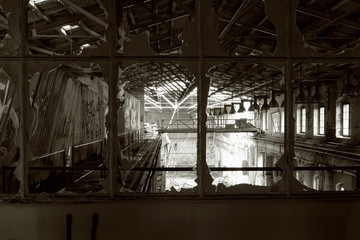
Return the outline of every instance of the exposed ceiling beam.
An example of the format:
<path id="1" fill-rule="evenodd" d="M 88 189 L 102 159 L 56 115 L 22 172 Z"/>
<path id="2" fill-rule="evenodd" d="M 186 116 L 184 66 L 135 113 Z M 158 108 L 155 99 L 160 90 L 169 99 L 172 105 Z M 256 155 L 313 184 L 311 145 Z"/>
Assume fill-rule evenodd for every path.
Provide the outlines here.
<path id="1" fill-rule="evenodd" d="M 50 23 L 53 22 L 52 19 L 51 19 L 40 10 L 33 1 L 30 0 L 29 3 L 29 4 L 31 7 L 39 17 L 43 18 L 46 22 Z M 34 20 L 35 22 L 35 19 Z"/>
<path id="2" fill-rule="evenodd" d="M 177 13 L 170 16 L 160 18 L 162 19 L 156 19 L 152 21 L 148 22 L 144 22 L 140 23 L 138 21 L 137 25 L 131 26 L 130 27 L 130 32 L 133 31 L 139 30 L 144 28 L 153 26 L 159 24 L 163 22 L 167 22 L 180 18 L 184 17 L 188 17 L 190 15 L 186 13 Z"/>
<path id="3" fill-rule="evenodd" d="M 29 45 L 29 49 L 32 50 L 42 53 L 49 55 L 60 55 L 55 52 L 45 49 Z"/>
<path id="4" fill-rule="evenodd" d="M 313 32 L 317 35 L 321 34 L 321 33 L 330 27 L 334 24 L 340 21 L 344 18 L 351 14 L 359 9 L 359 6 L 355 8 L 352 8 L 351 10 L 344 13 L 334 18 L 330 21 L 325 24 L 322 24 L 321 27 L 318 28 L 314 31 Z"/>
<path id="5" fill-rule="evenodd" d="M 171 76 L 170 76 L 161 68 L 159 68 L 157 72 L 160 73 L 158 74 L 164 76 L 165 74 L 165 77 L 162 77 L 166 80 L 164 81 L 163 82 L 161 76 L 160 79 L 159 77 L 160 81 L 160 82 L 167 83 L 167 86 L 173 90 L 176 95 L 180 95 L 181 94 L 181 90 L 176 86 L 172 83 L 172 79 Z M 169 79 L 166 78 L 168 77 Z"/>
<path id="6" fill-rule="evenodd" d="M 210 94 L 209 93 L 209 98 L 210 97 L 215 94 L 222 91 L 226 88 L 230 86 L 239 81 L 239 79 L 240 79 L 252 73 L 251 71 L 258 69 L 261 66 L 259 65 L 253 65 L 251 66 L 243 72 L 242 73 L 235 76 L 232 76 L 232 81 L 228 83 L 223 85 L 223 86 L 219 88 L 215 91 Z M 237 77 L 236 78 L 236 79 L 233 78 Z"/>
<path id="7" fill-rule="evenodd" d="M 170 66 L 163 63 L 159 63 L 160 65 L 164 67 L 169 71 L 179 80 L 184 83 L 186 83 L 186 82 L 185 80 L 180 77 L 182 76 L 179 76 L 173 69 L 172 70 Z"/>
<path id="8" fill-rule="evenodd" d="M 341 52 L 342 50 L 343 49 L 337 48 L 335 48 L 328 45 L 321 44 L 320 42 L 316 41 L 308 41 L 310 40 L 307 41 L 310 45 L 323 50 L 328 51 L 335 53 Z"/>
<path id="9" fill-rule="evenodd" d="M 134 14 L 132 10 L 132 8 L 129 8 L 127 11 L 130 18 L 131 23 L 133 26 L 136 25 L 136 20 Z M 138 30 L 136 30 L 137 35 L 138 34 Z"/>
<path id="10" fill-rule="evenodd" d="M 61 1 L 74 9 L 78 12 L 84 15 L 90 19 L 96 22 L 106 28 L 107 28 L 108 24 L 101 19 L 91 13 L 87 11 L 81 7 L 80 7 L 71 1 L 69 0 L 61 0 Z"/>
<path id="11" fill-rule="evenodd" d="M 255 7 L 260 1 L 261 0 L 251 0 L 249 4 L 247 0 L 244 0 L 242 4 L 240 6 L 237 11 L 228 24 L 223 30 L 219 36 L 219 39 L 222 39 L 232 26 L 240 19 Z M 246 7 L 245 4 L 248 4 Z"/>
<path id="12" fill-rule="evenodd" d="M 40 33 L 57 27 L 61 27 L 65 25 L 72 25 L 76 24 L 80 21 L 88 19 L 87 16 L 83 15 L 77 15 L 73 16 L 63 16 L 61 19 L 61 20 L 53 22 L 54 23 L 39 23 L 36 25 L 36 29 L 38 33 Z M 105 13 L 104 12 L 102 9 L 101 9 L 97 7 L 96 8 L 92 8 L 88 10 L 86 10 L 92 14 L 92 15 L 97 16 Z"/>
<path id="13" fill-rule="evenodd" d="M 186 86 L 181 86 L 178 82 L 178 81 L 173 78 L 170 74 L 162 69 L 163 72 L 170 78 L 169 83 L 170 84 L 172 84 L 177 90 L 180 94 L 185 90 L 184 87 Z M 160 63 L 162 67 L 164 65 Z"/>
<path id="14" fill-rule="evenodd" d="M 194 18 L 195 16 L 195 14 L 193 10 L 188 7 L 184 4 L 183 0 L 174 0 L 177 4 L 179 6 L 183 9 L 188 13 L 190 14 L 190 16 Z"/>
<path id="15" fill-rule="evenodd" d="M 95 43 L 95 42 L 99 41 L 99 38 L 89 37 L 90 38 L 86 38 L 78 40 L 75 44 L 74 42 L 70 47 L 70 44 L 68 43 L 64 43 L 56 45 L 53 49 L 54 51 L 59 52 L 67 51 L 71 48 L 75 51 L 81 46 L 85 44 L 90 44 L 90 45 Z"/>
<path id="16" fill-rule="evenodd" d="M 265 27 L 258 26 L 251 24 L 246 24 L 237 22 L 236 24 L 235 22 L 235 26 L 243 27 L 258 31 L 276 37 L 276 31 L 273 30 Z M 223 18 L 219 18 L 220 21 L 227 22 L 231 22 L 228 20 Z"/>
<path id="17" fill-rule="evenodd" d="M 243 43 L 242 42 L 234 41 L 234 45 L 235 44 L 239 47 L 244 48 L 249 50 L 254 51 L 261 53 L 265 51 L 255 46 L 251 46 Z"/>
<path id="18" fill-rule="evenodd" d="M 311 9 L 305 7 L 299 6 L 298 7 L 296 10 L 297 12 L 312 16 L 319 18 L 325 19 L 330 21 L 336 17 L 329 14 L 328 14 Z M 356 22 L 346 19 L 342 19 L 338 21 L 338 23 L 344 26 L 345 26 L 356 29 L 356 30 L 360 30 L 360 24 L 359 24 Z"/>
<path id="19" fill-rule="evenodd" d="M 146 5 L 148 4 L 143 3 L 142 6 L 145 10 L 146 9 L 153 17 L 154 18 L 159 21 L 163 24 L 164 24 L 167 29 L 171 32 L 173 32 L 173 30 L 171 26 L 166 20 L 162 18 L 154 11 L 152 10 L 154 9 L 148 8 L 150 7 Z"/>
<path id="20" fill-rule="evenodd" d="M 189 79 L 193 79 L 195 77 L 191 74 L 190 74 L 188 69 L 183 69 L 175 63 L 170 63 L 171 65 L 176 67 L 180 73 L 181 72 L 183 74 L 186 80 L 189 80 L 189 84 L 190 83 L 193 81 Z"/>
<path id="21" fill-rule="evenodd" d="M 244 0 L 239 7 L 236 12 L 228 23 L 222 31 L 219 36 L 219 39 L 222 39 L 225 35 L 235 23 L 241 16 L 240 14 L 242 13 L 244 7 L 247 2 L 247 0 Z"/>
<path id="22" fill-rule="evenodd" d="M 78 23 L 79 27 L 90 34 L 90 35 L 98 37 L 103 41 L 105 41 L 105 38 L 98 33 L 93 30 L 86 25 L 83 21 L 79 21 Z"/>
<path id="23" fill-rule="evenodd" d="M 178 100 L 179 103 L 181 103 L 187 99 L 191 93 L 197 86 L 197 82 L 195 78 L 195 76 L 192 82 L 188 88 L 182 93 Z"/>
<path id="24" fill-rule="evenodd" d="M 61 1 L 63 0 L 58 0 L 58 1 L 62 6 L 63 4 L 63 6 L 71 15 L 75 15 L 76 14 L 74 10 L 66 4 Z"/>
<path id="25" fill-rule="evenodd" d="M 129 0 L 124 3 L 122 3 L 123 9 L 134 7 L 134 6 L 149 2 L 152 2 L 152 0 Z"/>

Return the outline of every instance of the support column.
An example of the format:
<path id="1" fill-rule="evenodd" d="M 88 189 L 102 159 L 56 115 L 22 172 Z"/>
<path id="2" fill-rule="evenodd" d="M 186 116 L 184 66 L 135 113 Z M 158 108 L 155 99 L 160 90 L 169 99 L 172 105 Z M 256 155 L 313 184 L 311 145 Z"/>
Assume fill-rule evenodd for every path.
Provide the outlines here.
<path id="1" fill-rule="evenodd" d="M 290 62 L 285 67 L 285 131 L 284 138 L 285 136 L 284 143 L 284 153 L 282 157 L 283 163 L 285 163 L 283 170 L 285 171 L 283 176 L 286 184 L 285 189 L 288 193 L 291 192 L 292 181 L 296 180 L 293 175 L 294 163 L 294 155 L 295 157 L 294 148 L 294 144 L 295 146 L 294 140 L 295 124 L 294 126 L 295 120 L 293 114 L 294 109 L 293 100 L 293 89 L 292 85 L 293 73 L 293 68 Z"/>
<path id="2" fill-rule="evenodd" d="M 292 15 L 292 7 L 293 1 L 286 1 L 287 6 L 286 7 L 286 31 L 288 36 L 285 47 L 287 60 L 284 67 L 285 79 L 285 116 L 284 153 L 282 157 L 283 163 L 283 171 L 284 171 L 283 175 L 285 186 L 285 190 L 289 195 L 292 190 L 292 185 L 296 180 L 293 175 L 294 165 L 294 155 L 295 157 L 294 148 L 294 126 L 295 120 L 293 116 L 294 111 L 293 96 L 293 78 L 294 80 L 293 64 L 290 60 L 292 56 L 293 38 L 293 31 L 290 19 L 291 19 Z"/>
<path id="3" fill-rule="evenodd" d="M 205 76 L 206 72 L 206 67 L 205 67 L 203 54 L 204 48 L 204 42 L 203 38 L 204 34 L 204 27 L 205 21 L 203 17 L 204 13 L 205 4 L 209 4 L 204 0 L 196 1 L 197 30 L 198 42 L 198 56 L 199 58 L 197 76 L 197 89 L 198 93 L 197 98 L 198 105 L 197 112 L 198 121 L 197 126 L 197 177 L 196 181 L 198 184 L 199 194 L 202 198 L 203 194 L 208 191 L 211 185 L 213 180 L 210 173 L 206 160 L 206 138 L 207 128 L 206 124 L 207 118 L 206 110 L 207 106 L 207 101 L 210 84 L 210 79 Z"/>
<path id="4" fill-rule="evenodd" d="M 97 78 L 98 92 L 98 98 L 99 112 L 99 116 L 100 134 L 100 138 L 103 139 L 105 138 L 105 118 L 104 101 L 103 86 L 100 81 L 102 80 L 98 79 Z"/>
<path id="5" fill-rule="evenodd" d="M 17 93 L 19 97 L 20 101 L 20 122 L 19 133 L 20 143 L 19 147 L 20 151 L 19 167 L 20 171 L 20 187 L 19 192 L 21 197 L 26 197 L 28 193 L 28 164 L 30 160 L 29 148 L 28 141 L 28 110 L 27 106 L 29 101 L 29 84 L 26 79 L 26 64 L 25 57 L 26 53 L 27 37 L 27 6 L 26 1 L 18 0 L 19 6 L 19 12 L 20 46 L 20 62 L 19 89 L 17 89 Z"/>
<path id="6" fill-rule="evenodd" d="M 116 14 L 116 0 L 109 0 L 109 33 L 109 44 L 108 42 L 109 50 L 109 54 L 110 58 L 108 64 L 108 85 L 109 123 L 109 129 L 108 148 L 109 152 L 108 156 L 109 182 L 109 188 L 110 196 L 113 197 L 117 195 L 117 178 L 118 168 L 116 160 L 118 155 L 117 142 L 117 111 L 116 107 L 117 89 L 117 63 L 114 58 L 116 54 L 116 43 L 117 25 L 115 20 Z"/>
<path id="7" fill-rule="evenodd" d="M 336 101 L 338 96 L 336 92 L 336 82 L 335 85 L 332 81 L 328 82 L 327 93 L 327 104 L 325 114 L 325 135 L 326 141 L 334 141 L 336 134 Z"/>

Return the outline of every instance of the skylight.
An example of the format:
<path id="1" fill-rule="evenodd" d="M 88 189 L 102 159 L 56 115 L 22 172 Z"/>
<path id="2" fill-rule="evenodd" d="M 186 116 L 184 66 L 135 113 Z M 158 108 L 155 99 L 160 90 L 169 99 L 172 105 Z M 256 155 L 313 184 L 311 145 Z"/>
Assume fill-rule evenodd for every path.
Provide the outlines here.
<path id="1" fill-rule="evenodd" d="M 64 29 L 65 31 L 72 30 L 80 27 L 77 25 L 71 25 L 73 26 L 69 25 L 65 25 L 60 28 Z"/>
<path id="2" fill-rule="evenodd" d="M 81 46 L 82 49 L 87 48 L 89 48 L 91 45 L 87 43 L 82 45 Z"/>
<path id="3" fill-rule="evenodd" d="M 49 0 L 29 0 L 32 2 L 36 4 L 39 3 L 46 2 L 47 1 L 51 1 Z"/>
<path id="4" fill-rule="evenodd" d="M 61 27 L 61 32 L 65 35 L 67 35 L 66 31 L 72 30 L 80 27 L 77 25 L 65 25 Z"/>

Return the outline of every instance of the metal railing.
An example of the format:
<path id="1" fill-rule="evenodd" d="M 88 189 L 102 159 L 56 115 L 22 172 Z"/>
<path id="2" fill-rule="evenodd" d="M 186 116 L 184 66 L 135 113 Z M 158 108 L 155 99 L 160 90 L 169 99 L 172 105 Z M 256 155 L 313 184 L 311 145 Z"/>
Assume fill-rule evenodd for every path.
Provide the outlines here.
<path id="1" fill-rule="evenodd" d="M 101 176 L 105 176 L 108 170 L 104 165 L 96 166 L 75 166 L 74 158 L 76 153 L 75 150 L 93 145 L 100 144 L 100 148 L 101 156 L 103 156 L 104 145 L 107 143 L 103 140 L 97 140 L 92 142 L 81 144 L 71 147 L 72 151 L 71 160 L 71 166 L 67 166 L 67 157 L 65 149 L 33 158 L 33 160 L 37 160 L 52 157 L 58 155 L 62 157 L 63 166 L 28 166 L 29 171 L 36 170 L 40 170 L 61 171 L 63 172 L 72 171 L 72 182 L 75 183 L 74 172 L 87 170 L 92 171 L 101 171 Z M 355 177 L 356 185 L 355 189 L 360 191 L 360 166 L 305 166 L 301 167 L 294 167 L 293 172 L 302 171 L 338 171 L 351 173 Z M 249 172 L 282 172 L 283 170 L 278 167 L 209 167 L 209 171 L 216 172 L 238 171 Z M 134 167 L 130 169 L 130 171 L 153 172 L 173 172 L 196 171 L 196 168 L 192 167 L 156 167 L 155 164 L 151 164 L 151 167 Z M 141 137 L 141 130 L 119 134 L 118 137 L 124 136 L 127 139 L 132 139 L 127 142 L 128 144 L 120 151 L 127 151 L 137 144 L 140 144 L 143 140 Z M 6 191 L 6 171 L 11 170 L 15 170 L 16 166 L 12 165 L 10 166 L 2 166 L 2 190 L 4 194 Z M 149 178 L 146 178 L 146 189 L 149 189 Z M 65 173 L 64 175 L 64 184 L 66 185 Z M 124 168 L 119 170 L 125 170 Z M 151 175 L 148 175 L 151 179 Z"/>
<path id="2" fill-rule="evenodd" d="M 39 156 L 33 157 L 31 162 L 34 161 L 49 158 L 54 156 L 61 155 L 62 162 L 62 166 L 28 166 L 29 171 L 62 171 L 64 176 L 64 186 L 66 186 L 66 172 L 71 172 L 71 177 L 72 187 L 74 190 L 75 176 L 75 171 L 80 171 L 89 170 L 93 171 L 98 170 L 100 171 L 100 176 L 103 177 L 106 175 L 106 169 L 101 163 L 101 166 L 76 166 L 77 162 L 76 163 L 77 156 L 80 156 L 84 148 L 93 148 L 97 146 L 100 148 L 99 152 L 95 151 L 89 153 L 87 156 L 88 157 L 93 154 L 96 154 L 103 159 L 104 155 L 104 150 L 106 143 L 106 139 L 101 139 L 90 142 L 76 145 L 70 147 L 70 165 L 68 162 L 67 150 L 65 149 L 46 154 Z M 122 141 L 128 144 L 121 150 L 124 154 L 128 153 L 128 157 L 131 158 L 131 153 L 135 148 L 139 148 L 143 140 L 143 134 L 144 129 L 139 129 L 139 130 L 118 134 L 119 142 Z M 17 166 L 15 165 L 11 165 L 7 166 L 2 166 L 2 192 L 5 193 L 7 184 L 6 186 L 7 171 L 14 171 Z M 78 162 L 82 161 L 80 159 Z M 29 177 L 31 176 L 29 173 Z"/>
<path id="3" fill-rule="evenodd" d="M 245 128 L 243 129 L 250 128 L 256 128 L 256 120 L 254 119 L 239 118 L 239 119 L 232 118 L 226 119 L 220 119 L 215 117 L 213 118 L 208 117 L 206 124 L 208 129 L 234 129 Z M 197 119 L 176 119 L 171 122 L 169 121 L 171 120 L 163 119 L 158 123 L 160 130 L 179 129 L 193 130 L 197 129 Z M 164 123 L 168 123 L 169 124 L 164 124 Z"/>

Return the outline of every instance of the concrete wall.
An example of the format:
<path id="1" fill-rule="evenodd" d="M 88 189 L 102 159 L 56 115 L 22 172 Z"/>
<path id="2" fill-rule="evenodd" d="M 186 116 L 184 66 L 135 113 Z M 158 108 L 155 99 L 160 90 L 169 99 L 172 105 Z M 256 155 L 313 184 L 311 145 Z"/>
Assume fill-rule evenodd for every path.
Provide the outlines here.
<path id="1" fill-rule="evenodd" d="M 46 204 L 9 204 L 1 203 L 0 208 L 0 238 L 16 240 L 61 240 L 66 239 L 66 216 L 72 213 L 72 240 L 91 239 L 92 217 L 95 212 L 99 215 L 99 219 L 95 238 L 99 240 L 138 239 L 170 239 L 175 240 L 204 239 L 208 240 L 217 239 L 237 239 L 262 240 L 266 239 L 289 240 L 360 240 L 360 230 L 358 226 L 360 219 L 360 201 L 339 201 L 333 198 L 326 198 L 319 200 L 291 199 L 267 199 L 219 200 L 215 201 L 175 200 L 121 201 L 105 203 L 76 204 L 72 203 Z"/>

